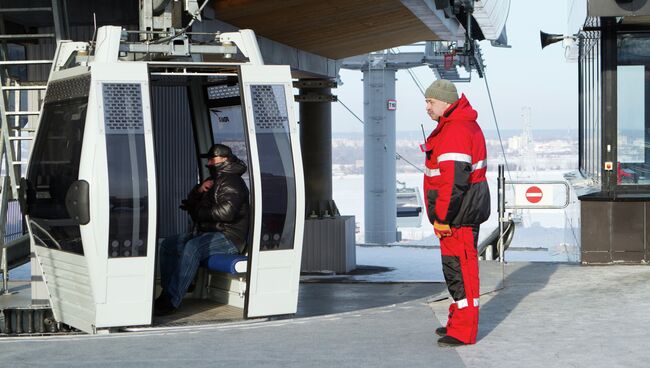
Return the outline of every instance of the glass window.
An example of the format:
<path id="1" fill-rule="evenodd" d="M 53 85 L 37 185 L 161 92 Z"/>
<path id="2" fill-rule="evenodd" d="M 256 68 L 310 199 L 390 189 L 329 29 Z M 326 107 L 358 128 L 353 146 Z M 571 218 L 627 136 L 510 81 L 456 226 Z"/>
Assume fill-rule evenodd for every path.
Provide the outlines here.
<path id="1" fill-rule="evenodd" d="M 240 105 L 225 106 L 210 108 L 210 114 L 213 136 L 213 142 L 223 144 L 229 146 L 235 155 L 249 166 L 246 136 L 241 104 Z M 249 172 L 247 171 L 242 177 L 250 189 Z"/>
<path id="2" fill-rule="evenodd" d="M 617 162 L 615 168 L 617 172 L 617 183 L 621 185 L 650 184 L 650 150 L 648 150 L 650 121 L 646 104 L 649 96 L 650 80 L 650 33 L 628 33 L 618 35 L 617 97 Z"/>
<path id="3" fill-rule="evenodd" d="M 220 83 L 208 87 L 207 91 L 213 142 L 229 146 L 234 154 L 250 168 L 251 166 L 248 155 L 248 141 L 247 126 L 244 120 L 244 116 L 240 94 L 240 86 L 238 78 L 217 76 L 217 77 L 208 78 Z M 247 170 L 242 176 L 242 178 L 249 189 L 251 188 L 250 175 L 250 170 Z M 250 243 L 251 239 L 249 238 L 246 243 Z M 251 212 L 249 216 L 254 216 Z"/>
<path id="4" fill-rule="evenodd" d="M 644 150 L 643 139 L 645 120 L 645 70 L 644 66 L 617 66 L 617 111 L 618 133 L 617 141 L 618 145 L 618 161 L 621 163 L 644 163 Z"/>
<path id="5" fill-rule="evenodd" d="M 579 125 L 581 137 L 580 158 L 580 170 L 583 175 L 600 184 L 601 170 L 601 103 L 600 96 L 601 92 L 600 67 L 600 34 L 597 32 L 589 32 L 584 34 L 580 41 L 581 52 L 580 61 L 580 73 L 581 93 L 580 97 L 581 119 Z"/>
<path id="6" fill-rule="evenodd" d="M 296 198 L 295 177 L 291 145 L 289 134 L 289 124 L 284 85 L 254 85 L 250 87 L 260 165 L 262 198 L 262 222 L 260 250 L 293 249 L 296 215 Z"/>
<path id="7" fill-rule="evenodd" d="M 147 256 L 148 202 L 147 170 L 146 163 L 141 85 L 137 83 L 103 83 L 102 87 L 107 154 L 109 197 L 109 227 L 108 258 Z"/>
<path id="8" fill-rule="evenodd" d="M 79 77 L 51 84 L 43 107 L 41 123 L 35 143 L 27 177 L 26 199 L 30 217 L 30 225 L 37 245 L 76 253 L 83 254 L 79 225 L 72 220 L 65 207 L 65 198 L 70 185 L 78 179 L 79 165 L 88 100 L 90 77 Z M 65 91 L 76 91 L 70 94 Z"/>

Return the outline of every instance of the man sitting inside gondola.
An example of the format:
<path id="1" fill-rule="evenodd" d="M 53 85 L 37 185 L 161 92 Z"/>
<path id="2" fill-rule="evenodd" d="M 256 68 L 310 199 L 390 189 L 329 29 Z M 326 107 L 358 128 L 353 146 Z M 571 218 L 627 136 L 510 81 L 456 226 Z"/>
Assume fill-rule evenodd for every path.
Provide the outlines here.
<path id="1" fill-rule="evenodd" d="M 236 157 L 228 146 L 215 143 L 203 157 L 208 159 L 207 166 L 210 172 L 210 177 L 194 187 L 182 203 L 181 208 L 189 213 L 194 223 L 194 228 L 192 232 L 169 237 L 162 242 L 159 252 L 162 292 L 155 302 L 154 314 L 158 316 L 167 315 L 176 311 L 195 276 L 201 261 L 216 254 L 236 254 L 244 252 L 250 220 L 249 190 L 241 176 L 248 170 L 245 163 Z"/>

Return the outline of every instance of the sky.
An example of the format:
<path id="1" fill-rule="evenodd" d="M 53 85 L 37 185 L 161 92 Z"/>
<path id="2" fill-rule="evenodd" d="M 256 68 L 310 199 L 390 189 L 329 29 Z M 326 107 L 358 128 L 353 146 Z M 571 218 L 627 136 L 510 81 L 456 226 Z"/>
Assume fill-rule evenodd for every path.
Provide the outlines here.
<path id="1" fill-rule="evenodd" d="M 532 1 L 528 0 L 512 0 L 506 25 L 509 48 L 493 48 L 488 41 L 481 41 L 487 79 L 495 109 L 499 129 L 523 129 L 522 109 L 530 106 L 530 117 L 533 129 L 577 129 L 577 94 L 578 79 L 576 62 L 567 62 L 564 56 L 565 51 L 560 42 L 541 49 L 539 31 L 562 34 L 567 33 L 567 0 Z M 427 131 L 436 125 L 426 116 L 424 98 L 407 71 L 398 71 L 396 77 L 397 131 L 420 131 L 422 123 Z M 491 110 L 485 81 L 474 72 L 470 83 L 457 83 L 458 93 L 464 93 L 479 114 L 478 121 L 485 131 L 496 128 Z M 340 75 L 343 85 L 331 91 L 346 105 L 363 119 L 363 91 L 362 72 L 342 69 Z M 332 108 L 332 128 L 335 133 L 363 131 L 363 125 L 339 103 L 333 103 Z M 432 71 L 427 66 L 411 69 L 425 88 L 435 80 Z M 407 51 L 414 51 L 412 46 Z"/>

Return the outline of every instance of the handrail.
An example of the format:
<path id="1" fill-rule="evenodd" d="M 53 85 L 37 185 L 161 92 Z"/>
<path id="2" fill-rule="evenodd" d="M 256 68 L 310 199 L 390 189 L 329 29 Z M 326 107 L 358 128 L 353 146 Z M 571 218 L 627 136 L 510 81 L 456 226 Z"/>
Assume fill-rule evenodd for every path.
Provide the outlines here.
<path id="1" fill-rule="evenodd" d="M 0 78 L 0 161 L 6 164 L 6 172 L 0 180 L 2 186 L 0 204 L 0 240 L 1 258 L 0 270 L 2 274 L 3 287 L 0 294 L 8 294 L 8 274 L 9 266 L 7 260 L 7 249 L 25 241 L 25 236 L 5 243 L 5 236 L 9 200 L 18 198 L 18 167 L 27 162 L 18 160 L 19 156 L 16 152 L 20 152 L 22 139 L 26 141 L 26 137 L 9 135 L 9 130 L 16 131 L 9 123 L 8 118 L 16 119 L 20 116 L 40 116 L 40 106 L 38 106 L 39 111 L 20 110 L 19 103 L 14 111 L 8 111 L 7 95 L 5 91 L 14 91 L 15 95 L 20 96 L 21 91 L 38 90 L 47 89 L 44 85 L 37 86 L 29 85 L 23 86 L 17 83 L 13 86 L 3 74 Z M 59 7 L 56 0 L 52 0 L 52 7 L 26 7 L 0 8 L 0 14 L 7 13 L 48 12 L 52 14 L 54 25 L 54 32 L 43 34 L 4 34 L 0 38 L 5 39 L 24 39 L 55 38 L 58 42 L 62 37 L 62 32 L 59 21 Z M 25 58 L 21 60 L 8 60 L 8 55 L 5 51 L 0 62 L 0 71 L 4 71 L 7 67 L 21 65 L 42 65 L 53 64 L 53 60 L 38 60 Z M 4 21 L 0 16 L 0 29 L 5 30 Z M 30 131 L 30 129 L 18 129 L 22 131 Z M 19 141 L 17 145 L 15 140 Z"/>

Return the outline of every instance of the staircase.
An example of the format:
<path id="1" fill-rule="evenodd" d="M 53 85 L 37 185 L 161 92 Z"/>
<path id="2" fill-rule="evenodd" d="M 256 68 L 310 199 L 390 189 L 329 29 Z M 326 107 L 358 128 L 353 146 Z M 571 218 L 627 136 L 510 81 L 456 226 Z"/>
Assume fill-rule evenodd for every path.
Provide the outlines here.
<path id="1" fill-rule="evenodd" d="M 38 122 L 42 101 L 47 85 L 47 78 L 39 82 L 30 81 L 28 77 L 35 67 L 52 65 L 52 60 L 32 60 L 28 58 L 27 45 L 54 44 L 64 38 L 64 29 L 68 28 L 61 2 L 66 0 L 51 0 L 50 6 L 30 6 L 38 1 L 23 1 L 19 3 L 28 7 L 10 7 L 6 1 L 0 0 L 0 129 L 2 136 L 0 140 L 0 163 L 2 167 L 0 214 L 0 237 L 1 259 L 0 268 L 3 284 L 0 295 L 8 294 L 8 271 L 12 268 L 28 262 L 30 252 L 28 235 L 23 235 L 22 215 L 17 202 L 19 190 L 19 178 L 26 174 L 27 161 Z M 23 27 L 25 32 L 11 33 L 13 29 L 8 31 L 6 17 L 12 17 L 14 26 L 22 20 L 37 19 L 50 16 L 52 21 L 49 28 L 54 32 L 30 33 L 28 27 Z M 20 58 L 10 54 L 10 47 L 25 49 Z M 28 121 L 32 126 L 28 128 Z"/>

